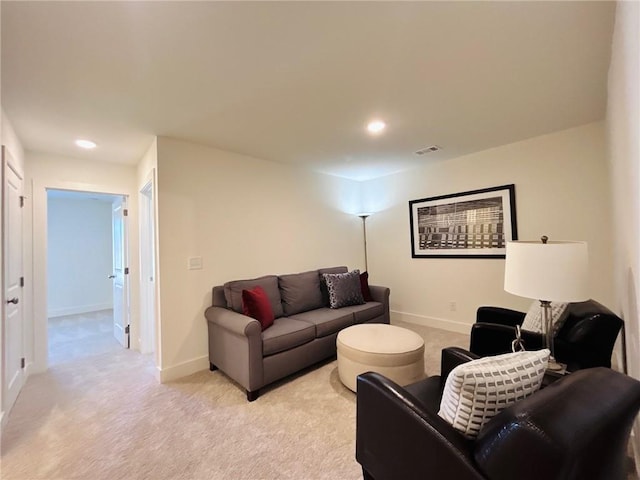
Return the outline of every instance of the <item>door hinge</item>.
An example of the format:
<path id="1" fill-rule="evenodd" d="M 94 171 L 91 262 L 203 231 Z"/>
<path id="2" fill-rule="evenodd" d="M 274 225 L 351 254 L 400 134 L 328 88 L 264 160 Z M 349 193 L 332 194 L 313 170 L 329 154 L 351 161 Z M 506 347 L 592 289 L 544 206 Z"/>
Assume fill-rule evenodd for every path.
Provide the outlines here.
<path id="1" fill-rule="evenodd" d="M 124 272 L 125 275 L 129 274 L 129 267 L 125 267 Z"/>
<path id="2" fill-rule="evenodd" d="M 24 205 L 26 197 L 25 196 L 21 196 L 19 197 L 20 201 L 20 207 L 24 207 Z"/>
<path id="3" fill-rule="evenodd" d="M 20 277 L 20 287 L 24 287 L 25 284 L 24 277 Z"/>
<path id="4" fill-rule="evenodd" d="M 130 325 L 127 325 L 125 328 L 125 334 L 127 334 L 127 336 L 130 332 Z"/>
<path id="5" fill-rule="evenodd" d="M 123 209 L 123 216 L 126 216 L 124 217 L 128 216 L 128 209 Z"/>
<path id="6" fill-rule="evenodd" d="M 25 367 L 25 358 L 23 358 L 25 357 L 21 358 L 21 368 L 24 369 Z"/>

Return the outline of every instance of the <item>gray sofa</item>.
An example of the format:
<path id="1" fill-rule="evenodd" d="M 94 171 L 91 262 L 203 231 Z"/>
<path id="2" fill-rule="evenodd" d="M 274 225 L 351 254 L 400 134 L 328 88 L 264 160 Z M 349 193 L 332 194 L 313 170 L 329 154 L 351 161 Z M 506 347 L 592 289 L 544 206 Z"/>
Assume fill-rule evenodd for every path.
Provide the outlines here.
<path id="1" fill-rule="evenodd" d="M 219 369 L 238 383 L 246 390 L 248 401 L 258 398 L 260 388 L 336 354 L 336 336 L 341 329 L 357 323 L 389 323 L 389 288 L 370 285 L 372 301 L 336 309 L 329 308 L 327 291 L 321 288 L 321 274 L 326 273 L 345 273 L 349 270 L 343 266 L 279 276 L 271 275 L 249 280 L 231 281 L 222 286 L 213 286 L 213 303 L 205 312 L 208 325 L 209 357 L 211 371 Z M 275 318 L 273 325 L 263 331 L 260 322 L 243 314 L 242 301 L 242 290 L 253 288 L 260 285 L 268 296 Z"/>

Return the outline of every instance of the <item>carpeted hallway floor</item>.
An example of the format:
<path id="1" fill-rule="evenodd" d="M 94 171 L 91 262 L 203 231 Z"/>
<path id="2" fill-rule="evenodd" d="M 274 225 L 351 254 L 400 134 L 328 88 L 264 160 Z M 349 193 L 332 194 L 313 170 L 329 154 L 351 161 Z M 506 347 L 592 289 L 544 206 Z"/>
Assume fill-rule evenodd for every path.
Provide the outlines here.
<path id="1" fill-rule="evenodd" d="M 204 371 L 165 385 L 156 383 L 150 358 L 119 347 L 110 335 L 109 315 L 87 315 L 73 332 L 74 319 L 66 318 L 51 327 L 51 366 L 49 371 L 29 378 L 11 414 L 3 435 L 1 474 L 3 479 L 239 479 L 358 479 L 362 473 L 354 459 L 355 437 L 355 396 L 339 382 L 335 361 L 330 361 L 267 389 L 256 402 L 247 403 L 244 392 L 221 373 Z M 427 364 L 430 372 L 438 371 L 440 346 L 467 343 L 465 336 L 434 330 L 427 345 Z"/>
<path id="2" fill-rule="evenodd" d="M 139 479 L 360 479 L 361 471 L 355 460 L 355 395 L 340 383 L 335 361 L 329 361 L 266 389 L 257 402 L 247 403 L 244 391 L 219 372 L 200 372 L 175 382 L 162 385 L 156 383 L 150 358 L 122 348 L 110 337 L 109 318 L 89 318 L 80 329 L 92 338 L 97 331 L 85 327 L 91 322 L 102 324 L 107 333 L 99 340 L 73 341 L 69 323 L 57 342 L 68 353 L 57 352 L 56 342 L 51 343 L 52 365 L 48 372 L 30 377 L 20 395 L 3 433 L 0 477 L 4 480 Z M 425 337 L 427 374 L 438 373 L 440 348 L 452 345 L 468 346 L 467 336 L 424 327 L 411 327 Z"/>

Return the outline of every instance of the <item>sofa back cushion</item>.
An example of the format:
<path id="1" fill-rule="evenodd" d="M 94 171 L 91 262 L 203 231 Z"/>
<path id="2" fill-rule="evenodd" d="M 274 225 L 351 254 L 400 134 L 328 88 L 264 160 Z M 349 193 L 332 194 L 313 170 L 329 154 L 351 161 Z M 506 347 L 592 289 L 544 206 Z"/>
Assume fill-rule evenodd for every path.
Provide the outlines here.
<path id="1" fill-rule="evenodd" d="M 264 291 L 269 299 L 273 312 L 275 318 L 283 317 L 284 314 L 281 301 L 280 291 L 278 287 L 278 277 L 274 275 L 269 275 L 253 279 L 232 281 L 224 284 L 224 292 L 227 304 L 227 307 L 239 313 L 243 313 L 242 294 L 242 290 L 250 290 L 259 285 Z"/>
<path id="2" fill-rule="evenodd" d="M 318 272 L 316 270 L 294 274 L 282 275 L 278 277 L 280 292 L 284 314 L 288 316 L 322 307 L 323 305 Z"/>

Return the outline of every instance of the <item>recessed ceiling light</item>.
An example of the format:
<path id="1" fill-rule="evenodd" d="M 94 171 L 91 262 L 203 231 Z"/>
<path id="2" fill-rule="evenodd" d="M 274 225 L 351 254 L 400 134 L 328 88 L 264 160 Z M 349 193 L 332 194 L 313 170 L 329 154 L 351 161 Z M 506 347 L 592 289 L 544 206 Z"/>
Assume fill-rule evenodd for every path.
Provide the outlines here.
<path id="1" fill-rule="evenodd" d="M 385 129 L 386 125 L 385 122 L 378 120 L 374 120 L 376 121 L 371 121 L 367 126 L 367 130 L 372 134 L 377 134 L 381 132 Z"/>
<path id="2" fill-rule="evenodd" d="M 89 140 L 81 139 L 79 139 L 75 141 L 75 143 L 78 147 L 86 149 L 92 149 L 96 147 L 98 145 L 94 142 Z"/>

